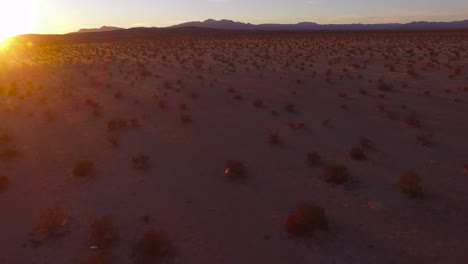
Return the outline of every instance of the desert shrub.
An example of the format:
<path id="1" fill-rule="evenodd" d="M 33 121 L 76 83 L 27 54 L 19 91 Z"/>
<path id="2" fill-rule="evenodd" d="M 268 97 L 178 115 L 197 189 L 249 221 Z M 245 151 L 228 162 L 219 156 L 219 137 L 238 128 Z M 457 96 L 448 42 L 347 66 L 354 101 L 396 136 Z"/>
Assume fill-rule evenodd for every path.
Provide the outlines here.
<path id="1" fill-rule="evenodd" d="M 351 178 L 350 174 L 348 170 L 345 166 L 341 165 L 329 165 L 325 167 L 324 171 L 324 175 L 325 181 L 331 184 L 338 185 L 344 184 L 350 182 Z"/>
<path id="2" fill-rule="evenodd" d="M 150 159 L 151 158 L 147 155 L 142 154 L 132 158 L 133 166 L 135 169 L 140 170 L 147 170 L 151 168 Z"/>
<path id="3" fill-rule="evenodd" d="M 411 115 L 408 115 L 404 118 L 403 123 L 408 126 L 419 127 L 420 125 L 420 120 L 413 114 L 409 114 Z"/>
<path id="4" fill-rule="evenodd" d="M 230 178 L 232 179 L 236 179 L 245 178 L 247 175 L 247 169 L 245 165 L 242 162 L 234 160 L 230 160 L 226 162 L 225 171 L 225 175 Z"/>
<path id="5" fill-rule="evenodd" d="M 88 241 L 88 245 L 91 247 L 96 247 L 99 249 L 103 249 L 109 247 L 118 237 L 117 230 L 113 224 L 112 217 L 110 216 L 105 216 L 95 220 L 91 225 L 90 235 Z"/>
<path id="6" fill-rule="evenodd" d="M 0 143 L 8 143 L 12 141 L 12 136 L 8 134 L 0 134 Z"/>
<path id="7" fill-rule="evenodd" d="M 253 101 L 253 106 L 257 108 L 263 108 L 265 106 L 263 101 L 261 99 L 257 99 Z"/>
<path id="8" fill-rule="evenodd" d="M 192 118 L 191 116 L 187 114 L 183 114 L 183 116 L 182 114 L 180 118 L 182 122 L 183 123 L 190 123 L 192 122 Z"/>
<path id="9" fill-rule="evenodd" d="M 110 121 L 109 121 L 107 125 L 107 129 L 110 131 L 118 130 L 126 128 L 130 127 L 129 126 L 128 121 L 124 119 L 115 119 Z"/>
<path id="10" fill-rule="evenodd" d="M 144 264 L 153 263 L 160 260 L 168 257 L 172 254 L 173 248 L 168 238 L 163 234 L 153 229 L 151 229 L 145 233 L 145 234 L 137 243 L 134 249 L 134 256 L 137 264 Z"/>
<path id="11" fill-rule="evenodd" d="M 50 208 L 41 214 L 39 223 L 35 229 L 30 233 L 30 241 L 34 246 L 38 246 L 51 239 L 56 239 L 64 236 L 69 233 L 69 219 L 61 209 L 57 208 Z"/>
<path id="12" fill-rule="evenodd" d="M 158 105 L 160 109 L 164 109 L 168 108 L 168 102 L 164 100 L 160 100 L 158 103 Z"/>
<path id="13" fill-rule="evenodd" d="M 179 109 L 183 111 L 187 111 L 188 109 L 188 105 L 184 103 L 182 103 L 179 105 Z"/>
<path id="14" fill-rule="evenodd" d="M 10 181 L 8 177 L 3 175 L 0 175 L 0 193 L 4 192 L 5 191 L 6 191 L 10 184 Z"/>
<path id="15" fill-rule="evenodd" d="M 268 143 L 272 145 L 277 145 L 281 144 L 281 141 L 279 135 L 277 133 L 273 133 L 268 136 Z"/>
<path id="16" fill-rule="evenodd" d="M 1 152 L 0 153 L 0 159 L 5 160 L 9 160 L 14 159 L 18 157 L 20 153 L 16 148 L 9 148 Z"/>
<path id="17" fill-rule="evenodd" d="M 349 158 L 353 160 L 357 160 L 362 161 L 366 160 L 367 158 L 363 149 L 362 148 L 354 147 L 356 148 L 352 148 L 349 153 Z"/>
<path id="18" fill-rule="evenodd" d="M 362 148 L 367 149 L 373 149 L 374 147 L 373 143 L 372 142 L 372 141 L 367 138 L 363 138 L 365 137 L 361 138 L 360 137 L 359 143 Z"/>
<path id="19" fill-rule="evenodd" d="M 432 138 L 430 134 L 423 132 L 421 132 L 416 135 L 416 137 L 418 142 L 424 146 L 431 146 L 432 144 L 431 138 Z"/>
<path id="20" fill-rule="evenodd" d="M 317 166 L 321 164 L 321 158 L 319 154 L 315 152 L 310 152 L 307 154 L 306 163 L 310 166 Z"/>
<path id="21" fill-rule="evenodd" d="M 114 147 L 119 147 L 120 145 L 120 141 L 117 137 L 110 135 L 107 137 L 107 141 Z"/>
<path id="22" fill-rule="evenodd" d="M 71 172 L 72 175 L 76 177 L 87 177 L 94 176 L 95 172 L 95 165 L 92 161 L 86 160 L 82 160 L 78 162 L 77 162 Z"/>
<path id="23" fill-rule="evenodd" d="M 297 110 L 294 104 L 290 103 L 289 103 L 287 104 L 286 104 L 284 108 L 286 112 L 291 113 L 297 113 Z"/>
<path id="24" fill-rule="evenodd" d="M 421 185 L 421 180 L 419 176 L 415 173 L 410 171 L 405 173 L 401 175 L 397 183 L 397 185 L 402 193 L 406 195 L 411 198 L 416 198 L 420 197 L 424 194 L 423 193 Z"/>
<path id="25" fill-rule="evenodd" d="M 311 235 L 317 230 L 322 230 L 326 231 L 329 230 L 329 224 L 325 212 L 323 208 L 313 203 L 307 203 L 300 206 L 294 211 L 288 215 L 284 221 L 284 228 L 287 233 L 293 236 L 306 236 Z"/>

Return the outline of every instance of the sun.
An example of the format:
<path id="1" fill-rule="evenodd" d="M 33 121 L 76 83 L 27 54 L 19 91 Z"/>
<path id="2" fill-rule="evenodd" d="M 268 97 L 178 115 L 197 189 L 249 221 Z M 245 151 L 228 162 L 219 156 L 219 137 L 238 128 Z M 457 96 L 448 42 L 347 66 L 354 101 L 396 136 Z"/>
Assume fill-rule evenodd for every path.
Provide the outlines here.
<path id="1" fill-rule="evenodd" d="M 0 42 L 6 39 L 6 38 L 22 34 L 31 33 L 33 29 L 34 23 L 34 6 L 37 0 L 2 0 L 0 12 Z"/>

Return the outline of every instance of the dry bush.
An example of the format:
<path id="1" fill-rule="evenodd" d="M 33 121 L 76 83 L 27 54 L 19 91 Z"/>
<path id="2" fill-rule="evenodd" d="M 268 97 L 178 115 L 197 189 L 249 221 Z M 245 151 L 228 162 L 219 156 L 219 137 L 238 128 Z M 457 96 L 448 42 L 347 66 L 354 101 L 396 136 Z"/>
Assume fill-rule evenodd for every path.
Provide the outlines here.
<path id="1" fill-rule="evenodd" d="M 0 137 L 0 143 L 7 143 L 11 142 L 13 137 L 11 135 L 7 134 L 1 134 Z"/>
<path id="2" fill-rule="evenodd" d="M 348 155 L 351 160 L 355 160 L 362 161 L 366 160 L 367 158 L 363 149 L 358 147 L 357 147 L 350 149 L 349 155 Z"/>
<path id="3" fill-rule="evenodd" d="M 0 153 L 0 160 L 9 160 L 17 158 L 20 154 L 20 153 L 17 149 L 13 147 L 14 148 L 9 148 L 1 152 Z"/>
<path id="4" fill-rule="evenodd" d="M 313 203 L 307 203 L 300 206 L 293 212 L 288 215 L 284 221 L 284 228 L 287 233 L 293 236 L 306 236 L 311 235 L 317 230 L 323 230 L 325 231 L 329 230 L 329 224 L 325 212 L 323 208 Z"/>
<path id="5" fill-rule="evenodd" d="M 401 175 L 396 185 L 397 185 L 401 192 L 409 197 L 413 199 L 415 198 L 422 197 L 423 193 L 421 185 L 421 180 L 419 176 L 415 173 L 410 171 L 405 173 Z"/>
<path id="6" fill-rule="evenodd" d="M 329 165 L 325 167 L 324 171 L 324 175 L 325 181 L 331 184 L 337 185 L 341 185 L 347 183 L 351 181 L 351 177 L 349 172 L 347 168 L 345 166 L 341 165 Z"/>
<path id="7" fill-rule="evenodd" d="M 151 167 L 150 161 L 150 157 L 147 155 L 142 154 L 132 158 L 133 166 L 134 169 L 145 171 L 143 170 L 149 170 Z"/>
<path id="8" fill-rule="evenodd" d="M 105 216 L 95 220 L 91 225 L 90 235 L 88 241 L 88 246 L 93 247 L 100 249 L 104 249 L 110 246 L 118 239 L 118 235 L 117 230 L 113 224 L 112 217 L 110 216 Z"/>
<path id="9" fill-rule="evenodd" d="M 120 140 L 115 136 L 110 135 L 107 137 L 107 141 L 114 147 L 119 147 L 120 145 Z"/>
<path id="10" fill-rule="evenodd" d="M 180 118 L 182 122 L 183 123 L 190 123 L 192 122 L 192 118 L 191 116 L 187 114 L 183 114 L 183 116 L 182 114 Z"/>
<path id="11" fill-rule="evenodd" d="M 294 114 L 295 113 L 297 113 L 297 110 L 294 104 L 293 103 L 290 103 L 286 104 L 284 108 L 286 112 Z"/>
<path id="12" fill-rule="evenodd" d="M 264 106 L 265 106 L 263 101 L 261 99 L 257 99 L 253 101 L 253 106 L 257 108 L 264 108 Z"/>
<path id="13" fill-rule="evenodd" d="M 71 172 L 72 175 L 76 177 L 89 177 L 94 176 L 95 172 L 95 165 L 92 161 L 86 160 L 82 160 L 77 162 Z"/>
<path id="14" fill-rule="evenodd" d="M 360 146 L 364 149 L 374 149 L 374 145 L 372 141 L 367 138 L 364 137 L 359 140 Z"/>
<path id="15" fill-rule="evenodd" d="M 62 210 L 58 208 L 50 208 L 41 214 L 39 223 L 35 229 L 30 233 L 30 241 L 34 246 L 38 246 L 51 239 L 57 239 L 63 237 L 69 233 L 69 227 L 70 223 L 68 218 Z"/>
<path id="16" fill-rule="evenodd" d="M 411 115 L 407 115 L 403 121 L 403 125 L 404 124 L 408 126 L 416 127 L 420 127 L 420 120 L 413 114 L 409 114 Z"/>
<path id="17" fill-rule="evenodd" d="M 3 175 L 0 175 L 0 193 L 1 193 L 7 190 L 10 184 L 10 181 L 8 177 Z"/>
<path id="18" fill-rule="evenodd" d="M 429 134 L 425 132 L 421 132 L 416 135 L 416 137 L 418 142 L 424 146 L 428 147 L 432 145 L 432 136 Z"/>
<path id="19" fill-rule="evenodd" d="M 320 155 L 316 152 L 310 152 L 307 154 L 306 163 L 310 166 L 317 166 L 321 164 L 321 159 Z"/>
<path id="20" fill-rule="evenodd" d="M 268 143 L 272 145 L 277 145 L 281 144 L 281 141 L 279 135 L 277 133 L 273 133 L 268 136 Z"/>
<path id="21" fill-rule="evenodd" d="M 173 252 L 173 247 L 170 242 L 168 238 L 162 233 L 158 232 L 151 228 L 137 243 L 134 249 L 134 255 L 136 264 L 147 264 L 154 263 L 163 259 L 167 258 L 171 256 Z"/>
<path id="22" fill-rule="evenodd" d="M 247 169 L 245 165 L 241 162 L 236 160 L 228 160 L 225 167 L 225 175 L 231 179 L 242 179 L 246 177 L 247 177 Z"/>

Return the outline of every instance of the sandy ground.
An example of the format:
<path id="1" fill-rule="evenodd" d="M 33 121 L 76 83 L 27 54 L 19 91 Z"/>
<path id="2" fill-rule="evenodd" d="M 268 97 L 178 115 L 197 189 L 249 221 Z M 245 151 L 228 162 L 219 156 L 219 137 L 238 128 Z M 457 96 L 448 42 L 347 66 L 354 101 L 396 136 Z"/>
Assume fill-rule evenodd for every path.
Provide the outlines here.
<path id="1" fill-rule="evenodd" d="M 140 239 L 152 228 L 166 235 L 172 246 L 169 255 L 154 259 L 156 263 L 466 263 L 468 259 L 468 167 L 468 95 L 468 32 L 369 33 L 271 34 L 257 37 L 243 36 L 115 42 L 35 45 L 0 51 L 0 174 L 10 182 L 0 189 L 0 263 L 138 263 L 134 248 Z M 300 205 L 311 201 L 324 208 L 330 226 L 329 231 L 316 231 L 311 236 L 290 236 L 283 227 L 285 218 Z M 105 215 L 111 216 L 116 235 L 106 248 L 90 249 L 89 237 L 92 222 Z M 395 184 L 401 175 L 411 170 L 420 176 L 423 196 L 413 200 L 402 192 Z M 331 185 L 322 178 L 326 164 L 342 164 L 348 168 L 353 181 L 344 185 Z M 37 237 L 48 209 L 62 214 L 55 235 Z M 240 160 L 248 170 L 244 181 L 231 180 L 224 174 L 227 160 Z M 364 150 L 367 159 L 362 161 L 349 158 L 350 149 L 360 146 L 362 137 L 371 140 L 373 148 Z M 75 163 L 86 159 L 96 166 L 92 176 L 72 176 Z M 150 168 L 137 170 L 131 160 L 139 155 L 148 155 Z M 305 161 L 309 152 L 319 153 L 323 165 L 309 167 Z M 85 262 L 85 257 L 103 254 L 109 262 Z M 124 120 L 125 128 L 108 129 L 111 120 Z M 269 135 L 278 133 L 281 145 L 268 144 Z M 303 129 L 291 129 L 290 122 L 305 124 Z M 182 123 L 181 115 L 190 115 L 192 122 Z M 264 107 L 255 107 L 254 100 L 262 100 Z M 287 111 L 287 104 L 293 105 L 296 111 Z M 409 117 L 420 122 L 412 126 Z"/>

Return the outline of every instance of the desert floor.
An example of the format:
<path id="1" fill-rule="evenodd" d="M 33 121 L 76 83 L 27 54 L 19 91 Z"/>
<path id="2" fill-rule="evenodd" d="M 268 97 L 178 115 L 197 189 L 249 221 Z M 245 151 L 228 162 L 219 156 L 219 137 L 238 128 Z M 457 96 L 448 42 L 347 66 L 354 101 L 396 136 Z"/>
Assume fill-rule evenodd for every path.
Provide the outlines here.
<path id="1" fill-rule="evenodd" d="M 468 31 L 449 32 L 400 32 L 225 34 L 217 36 L 77 43 L 41 43 L 5 48 L 0 52 L 0 264 L 65 263 L 233 263 L 468 263 Z M 313 203 L 324 209 L 329 229 L 292 234 L 286 227 L 287 218 L 304 203 Z M 341 182 L 329 178 L 330 169 L 342 166 L 350 173 Z M 418 176 L 419 182 L 409 184 L 410 192 L 398 180 L 409 171 Z M 229 160 L 242 162 L 242 172 L 230 174 L 226 167 Z"/>

